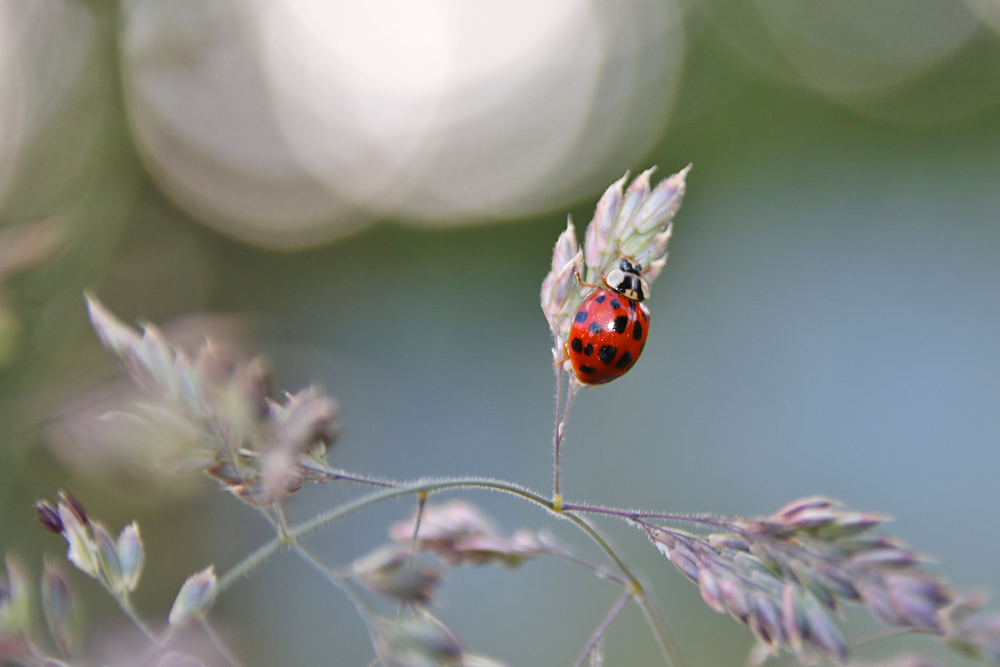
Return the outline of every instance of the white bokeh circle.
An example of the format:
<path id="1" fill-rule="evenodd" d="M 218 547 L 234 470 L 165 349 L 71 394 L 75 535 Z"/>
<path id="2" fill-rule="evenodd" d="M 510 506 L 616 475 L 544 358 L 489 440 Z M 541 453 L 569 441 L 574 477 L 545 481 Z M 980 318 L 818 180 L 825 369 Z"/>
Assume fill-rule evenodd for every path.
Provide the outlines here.
<path id="1" fill-rule="evenodd" d="M 995 64 L 961 60 L 962 51 L 983 37 L 982 26 L 991 0 L 845 0 L 835 3 L 799 2 L 795 0 L 755 0 L 745 4 L 727 4 L 712 15 L 712 22 L 739 54 L 773 76 L 817 91 L 861 113 L 893 121 L 923 124 L 951 121 L 977 111 L 1000 99 L 1000 87 L 991 71 Z M 982 16 L 969 9 L 982 4 Z"/>
<path id="2" fill-rule="evenodd" d="M 12 185 L 26 185 L 17 181 L 22 163 L 39 138 L 49 139 L 42 134 L 50 121 L 65 112 L 67 100 L 75 96 L 78 101 L 100 87 L 103 81 L 95 81 L 93 69 L 98 21 L 85 6 L 65 0 L 39 0 L 31 2 L 0 2 L 0 204 L 7 204 L 14 194 Z M 59 132 L 72 134 L 62 137 L 65 143 L 59 161 L 50 168 L 50 189 L 64 184 L 64 177 L 72 174 L 89 147 L 86 142 L 93 141 L 101 117 L 100 104 L 88 99 L 86 114 L 77 114 L 70 128 L 61 125 Z"/>
<path id="3" fill-rule="evenodd" d="M 123 24 L 123 72 L 129 116 L 140 151 L 163 190 L 196 216 L 238 237 L 267 245 L 306 246 L 347 232 L 382 216 L 416 222 L 452 224 L 526 215 L 562 205 L 597 188 L 651 148 L 668 120 L 683 59 L 681 10 L 674 0 L 632 0 L 617 4 L 563 0 L 540 4 L 522 0 L 372 0 L 362 3 L 339 0 L 177 0 L 131 0 Z"/>

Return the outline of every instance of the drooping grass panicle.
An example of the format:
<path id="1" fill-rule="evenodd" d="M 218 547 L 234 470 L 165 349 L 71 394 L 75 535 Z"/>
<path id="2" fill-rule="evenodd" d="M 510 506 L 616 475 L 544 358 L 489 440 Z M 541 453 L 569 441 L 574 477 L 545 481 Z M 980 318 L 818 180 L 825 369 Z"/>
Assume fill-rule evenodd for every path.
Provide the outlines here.
<path id="1" fill-rule="evenodd" d="M 425 605 L 432 601 L 434 591 L 443 580 L 443 575 L 439 569 L 432 566 L 415 563 L 408 549 L 400 545 L 387 545 L 379 548 L 354 562 L 350 570 L 350 576 L 361 585 L 384 596 L 406 604 Z"/>
<path id="2" fill-rule="evenodd" d="M 979 613 L 989 598 L 984 593 L 975 591 L 962 595 L 942 611 L 941 618 L 945 629 L 947 642 L 957 651 L 975 660 L 1000 665 L 1000 613 Z"/>
<path id="3" fill-rule="evenodd" d="M 373 618 L 371 629 L 375 651 L 380 663 L 386 667 L 417 667 L 421 665 L 438 665 L 442 667 L 463 667 L 463 652 L 461 644 L 453 632 L 437 619 L 428 613 L 422 612 L 414 616 L 402 619 Z"/>
<path id="4" fill-rule="evenodd" d="M 933 657 L 908 653 L 882 660 L 872 661 L 868 660 L 860 661 L 853 660 L 849 663 L 849 667 L 947 667 L 945 663 Z"/>
<path id="5" fill-rule="evenodd" d="M 415 540 L 414 539 L 415 520 L 399 521 L 390 527 L 390 536 L 401 545 L 409 545 L 413 543 L 417 551 L 433 553 L 448 565 L 468 564 L 476 565 L 497 563 L 509 567 L 513 567 L 528 559 L 547 553 L 556 553 L 558 548 L 545 537 L 527 529 L 521 529 L 506 537 L 496 529 L 491 519 L 475 505 L 465 500 L 457 499 L 443 503 L 425 505 Z"/>
<path id="6" fill-rule="evenodd" d="M 766 519 L 731 520 L 732 532 L 699 534 L 651 524 L 644 525 L 652 541 L 682 574 L 698 584 L 704 601 L 715 611 L 728 614 L 750 627 L 760 642 L 775 650 L 786 647 L 800 653 L 810 650 L 844 661 L 848 656 L 847 641 L 829 614 L 838 612 L 840 601 L 858 602 L 891 626 L 957 641 L 960 635 L 977 655 L 990 654 L 990 622 L 977 626 L 986 630 L 976 632 L 974 623 L 949 623 L 947 613 L 957 596 L 940 577 L 920 567 L 927 560 L 894 537 L 870 532 L 887 518 L 882 515 L 848 510 L 836 501 L 818 496 L 794 501 Z"/>
<path id="7" fill-rule="evenodd" d="M 933 657 L 909 652 L 905 652 L 890 657 L 875 659 L 864 659 L 853 657 L 842 667 L 949 667 L 945 662 Z M 753 656 L 747 662 L 745 667 L 760 667 L 765 664 L 770 656 L 766 651 L 761 652 L 755 650 Z M 827 661 L 814 660 L 803 663 L 803 667 L 807 667 L 825 665 Z"/>
<path id="8" fill-rule="evenodd" d="M 309 481 L 327 480 L 326 450 L 335 440 L 336 403 L 315 386 L 285 397 L 283 404 L 269 398 L 270 378 L 266 363 L 260 357 L 244 362 L 229 359 L 208 340 L 193 357 L 171 345 L 157 328 L 148 324 L 142 333 L 124 324 L 92 297 L 87 298 L 92 325 L 104 346 L 121 361 L 130 377 L 151 395 L 149 402 L 137 404 L 128 412 L 117 411 L 106 418 L 138 420 L 182 436 L 177 441 L 187 444 L 163 464 L 179 472 L 201 470 L 213 476 L 238 497 L 254 505 L 269 505 L 282 499 Z"/>
<path id="9" fill-rule="evenodd" d="M 374 648 L 380 665 L 388 667 L 507 667 L 504 663 L 483 655 L 472 654 L 466 651 L 453 631 L 424 609 L 418 609 L 408 616 L 394 619 L 378 616 L 371 618 L 370 627 Z"/>

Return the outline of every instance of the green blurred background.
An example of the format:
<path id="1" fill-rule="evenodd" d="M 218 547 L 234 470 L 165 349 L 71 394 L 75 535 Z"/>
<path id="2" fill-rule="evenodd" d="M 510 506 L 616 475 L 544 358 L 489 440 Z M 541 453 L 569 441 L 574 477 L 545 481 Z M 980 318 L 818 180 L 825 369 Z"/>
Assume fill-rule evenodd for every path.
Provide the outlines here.
<path id="1" fill-rule="evenodd" d="M 223 570 L 269 537 L 265 522 L 202 479 L 175 483 L 115 461 L 134 441 L 106 447 L 95 409 L 115 397 L 118 374 L 87 327 L 81 293 L 89 288 L 125 320 L 150 319 L 190 342 L 207 334 L 271 359 L 280 390 L 318 383 L 340 401 L 342 437 L 329 456 L 334 466 L 405 480 L 427 475 L 490 475 L 549 490 L 554 384 L 548 331 L 537 301 L 554 242 L 570 212 L 581 233 L 603 188 L 624 173 L 659 164 L 661 178 L 693 162 L 667 265 L 648 301 L 654 323 L 642 361 L 626 378 L 577 397 L 565 444 L 564 493 L 569 500 L 661 510 L 761 514 L 815 492 L 897 517 L 891 530 L 934 558 L 957 588 L 1000 589 L 997 472 L 1000 468 L 1000 160 L 1000 7 L 992 0 L 776 0 L 601 3 L 534 11 L 526 4 L 469 19 L 456 3 L 372 4 L 349 24 L 406 49 L 363 51 L 350 61 L 351 36 L 335 35 L 329 62 L 291 49 L 275 31 L 341 4 L 186 1 L 167 11 L 148 2 L 0 1 L 0 219 L 9 231 L 47 223 L 36 244 L 1 238 L 23 265 L 0 276 L 0 550 L 17 552 L 37 574 L 41 554 L 60 555 L 64 544 L 32 523 L 32 501 L 65 485 L 115 530 L 136 517 L 147 544 L 147 571 L 136 604 L 160 621 L 184 577 L 210 563 Z M 516 665 L 570 664 L 619 590 L 561 563 L 534 561 L 515 571 L 457 570 L 449 577 L 436 612 L 474 649 Z M 366 665 L 372 653 L 351 605 L 297 560 L 283 556 L 263 568 L 220 600 L 216 621 L 246 664 Z M 696 591 L 638 534 L 610 522 L 606 528 L 647 576 L 691 666 L 742 664 L 751 633 L 703 606 Z M 403 501 L 354 517 L 316 538 L 317 551 L 343 565 L 385 540 L 386 526 L 413 510 Z M 128 624 L 83 575 L 73 580 L 87 607 L 91 655 L 97 664 L 128 665 Z M 629 609 L 609 636 L 607 664 L 657 664 L 657 652 L 637 610 Z M 471 494 L 507 528 L 543 526 L 597 558 L 584 539 L 513 499 Z M 331 485 L 307 488 L 292 503 L 293 517 L 307 518 L 358 491 Z M 409 72 L 436 43 L 407 11 L 449 27 L 450 51 Z M 493 52 L 509 30 L 526 30 L 545 19 L 522 53 Z M 490 66 L 442 79 L 436 65 L 485 58 L 467 43 L 488 51 Z M 315 114 L 339 101 L 351 106 L 357 125 Z M 875 657 L 898 647 L 885 642 L 864 650 Z M 394 98 L 398 72 L 409 87 Z"/>

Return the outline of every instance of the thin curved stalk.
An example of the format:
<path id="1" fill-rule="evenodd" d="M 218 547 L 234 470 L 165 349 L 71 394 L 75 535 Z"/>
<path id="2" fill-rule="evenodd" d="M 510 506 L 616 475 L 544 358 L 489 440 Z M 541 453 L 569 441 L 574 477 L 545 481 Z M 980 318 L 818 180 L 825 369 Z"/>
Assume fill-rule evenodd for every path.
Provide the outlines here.
<path id="1" fill-rule="evenodd" d="M 680 667 L 685 664 L 673 636 L 658 610 L 651 603 L 646 596 L 645 588 L 643 584 L 618 554 L 616 550 L 601 533 L 585 519 L 577 516 L 570 512 L 563 512 L 562 515 L 574 522 L 590 536 L 605 552 L 615 563 L 628 579 L 632 596 L 642 611 L 666 662 L 669 667 Z"/>
<path id="2" fill-rule="evenodd" d="M 706 527 L 728 530 L 735 530 L 734 522 L 726 517 L 708 514 L 691 514 L 663 513 L 598 506 L 570 503 L 565 503 L 563 509 L 593 514 L 600 514 L 614 516 L 627 521 L 635 521 L 641 519 L 655 519 L 685 523 L 691 523 Z"/>
<path id="3" fill-rule="evenodd" d="M 122 611 L 139 629 L 150 641 L 156 643 L 157 639 L 157 635 L 152 630 L 138 614 L 133 605 L 130 596 L 126 593 L 114 595 L 117 600 Z"/>
<path id="4" fill-rule="evenodd" d="M 198 617 L 198 622 L 203 631 L 215 649 L 224 659 L 230 667 L 243 667 L 243 663 L 239 659 L 228 646 L 222 638 L 216 631 L 205 615 Z"/>
<path id="5" fill-rule="evenodd" d="M 561 428 L 562 396 L 562 388 L 564 371 L 561 363 L 554 366 L 556 375 L 555 416 L 555 423 L 553 431 L 553 465 L 554 469 L 553 492 L 553 498 L 558 498 L 560 494 L 560 449 L 562 437 Z"/>
<path id="6" fill-rule="evenodd" d="M 626 590 L 619 598 L 591 636 L 580 655 L 574 667 L 582 667 L 588 656 L 593 652 L 595 648 L 607 632 L 611 625 L 624 608 L 632 596 L 630 591 Z"/>
<path id="7" fill-rule="evenodd" d="M 532 490 L 510 482 L 490 478 L 467 477 L 424 480 L 377 491 L 322 513 L 311 519 L 290 528 L 285 535 L 280 535 L 259 548 L 234 566 L 218 579 L 217 595 L 265 561 L 275 553 L 299 540 L 349 516 L 384 501 L 415 493 L 425 493 L 466 488 L 487 490 L 508 493 L 549 510 L 556 516 L 572 522 L 588 534 L 615 564 L 628 581 L 633 596 L 643 612 L 658 644 L 668 667 L 681 667 L 684 662 L 668 629 L 660 614 L 646 599 L 643 585 L 611 544 L 586 520 L 570 512 L 555 512 L 551 500 Z M 162 646 L 172 633 L 169 627 L 158 643 Z"/>

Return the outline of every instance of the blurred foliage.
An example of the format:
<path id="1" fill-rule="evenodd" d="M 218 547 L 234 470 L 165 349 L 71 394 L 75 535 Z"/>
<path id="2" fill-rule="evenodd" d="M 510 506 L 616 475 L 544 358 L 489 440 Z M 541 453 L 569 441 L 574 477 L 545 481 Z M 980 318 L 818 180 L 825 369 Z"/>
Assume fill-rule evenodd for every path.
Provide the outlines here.
<path id="1" fill-rule="evenodd" d="M 1000 517 L 968 509 L 992 496 L 1000 429 L 995 419 L 1000 359 L 996 354 L 1000 188 L 1000 42 L 986 14 L 924 1 L 911 40 L 940 24 L 936 52 L 900 47 L 891 78 L 876 63 L 864 85 L 840 85 L 852 71 L 814 28 L 854 15 L 872 45 L 899 42 L 891 19 L 900 3 L 864 3 L 886 11 L 885 23 L 867 19 L 858 3 L 749 3 L 707 0 L 683 7 L 683 68 L 669 125 L 647 158 L 599 165 L 603 174 L 660 165 L 662 175 L 694 162 L 669 261 L 650 303 L 654 325 L 642 364 L 620 385 L 579 397 L 566 441 L 569 494 L 624 504 L 755 513 L 798 494 L 826 492 L 896 514 L 905 539 L 940 557 L 959 585 L 1000 584 L 995 567 Z M 184 577 L 211 562 L 231 562 L 261 541 L 262 530 L 210 495 L 155 496 L 130 486 L 127 503 L 106 477 L 71 467 L 46 438 L 70 401 L 100 396 L 118 376 L 86 324 L 82 291 L 89 287 L 122 316 L 163 322 L 196 312 L 250 314 L 257 326 L 235 328 L 275 359 L 276 384 L 283 389 L 321 383 L 341 402 L 346 433 L 330 457 L 335 465 L 408 478 L 426 474 L 483 473 L 548 488 L 551 388 L 548 333 L 536 297 L 566 211 L 585 224 L 600 191 L 548 213 L 466 228 L 416 230 L 389 218 L 335 243 L 289 253 L 248 246 L 204 227 L 153 180 L 131 135 L 120 79 L 118 4 L 97 2 L 53 3 L 52 26 L 75 21 L 83 37 L 54 49 L 56 36 L 35 17 L 21 36 L 49 58 L 31 72 L 49 93 L 24 103 L 32 123 L 0 195 L 0 219 L 8 229 L 43 221 L 59 228 L 59 240 L 40 263 L 0 277 L 0 551 L 15 550 L 37 575 L 42 553 L 59 554 L 63 548 L 32 521 L 32 501 L 66 484 L 117 531 L 136 517 L 143 527 L 150 583 L 138 606 L 165 610 Z M 294 582 L 291 567 L 238 591 L 222 608 L 234 622 L 268 628 L 256 639 L 260 665 L 276 658 L 310 664 L 352 630 L 349 611 Z M 577 581 L 528 568 L 501 580 L 536 576 L 540 616 L 573 607 L 578 634 L 556 642 L 539 627 L 525 629 L 525 653 L 507 654 L 495 627 L 472 627 L 475 597 L 499 580 L 469 583 L 469 592 L 447 591 L 450 606 L 473 611 L 454 629 L 491 654 L 543 664 L 570 661 L 598 616 L 579 618 L 594 599 L 551 590 Z M 674 580 L 663 580 L 655 552 L 635 559 L 654 579 L 692 665 L 731 664 L 745 654 L 750 638 L 716 619 Z M 104 632 L 118 621 L 107 600 L 84 594 L 89 615 Z M 375 543 L 403 509 L 356 526 L 358 542 Z M 525 600 L 503 589 L 484 617 L 523 614 Z M 652 661 L 652 647 L 611 639 L 609 656 L 632 650 L 633 663 Z M 333 539 L 323 547 L 346 563 L 361 552 Z M 325 490 L 300 508 L 304 515 L 333 501 L 338 490 Z M 246 605 L 256 584 L 282 611 Z M 324 644 L 301 641 L 308 632 L 326 632 L 340 620 L 345 625 Z M 825 62 L 841 79 L 819 76 Z"/>

